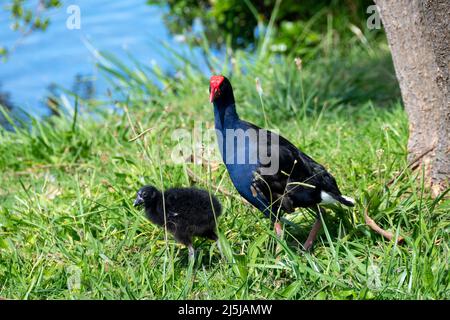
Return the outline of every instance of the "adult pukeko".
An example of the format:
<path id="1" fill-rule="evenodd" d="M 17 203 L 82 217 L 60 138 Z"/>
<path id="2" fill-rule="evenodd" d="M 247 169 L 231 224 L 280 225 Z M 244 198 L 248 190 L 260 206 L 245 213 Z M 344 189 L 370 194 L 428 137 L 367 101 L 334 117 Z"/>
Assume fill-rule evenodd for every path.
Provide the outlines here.
<path id="1" fill-rule="evenodd" d="M 221 154 L 232 181 L 240 195 L 274 221 L 277 235 L 281 235 L 281 228 L 279 221 L 282 212 L 292 212 L 299 207 L 309 207 L 317 212 L 317 219 L 304 245 L 305 250 L 310 249 L 321 227 L 321 210 L 319 206 L 323 204 L 339 203 L 349 206 L 354 206 L 354 199 L 342 195 L 333 176 L 321 165 L 302 152 L 286 139 L 272 132 L 240 119 L 236 111 L 235 101 L 230 81 L 225 76 L 217 75 L 210 78 L 210 102 L 214 103 L 215 126 Z"/>

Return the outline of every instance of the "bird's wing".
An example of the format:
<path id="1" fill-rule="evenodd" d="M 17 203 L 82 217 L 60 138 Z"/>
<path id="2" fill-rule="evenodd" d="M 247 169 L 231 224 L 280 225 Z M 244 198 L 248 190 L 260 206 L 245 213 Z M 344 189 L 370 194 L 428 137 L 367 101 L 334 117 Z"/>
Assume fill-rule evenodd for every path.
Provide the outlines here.
<path id="1" fill-rule="evenodd" d="M 212 211 L 209 196 L 205 201 L 205 194 L 192 188 L 191 189 L 183 188 L 172 188 L 166 194 L 166 201 L 167 219 L 176 223 L 191 223 L 194 221 L 199 224 L 204 224 L 209 223 L 211 219 L 211 215 L 205 214 L 203 213 Z"/>
<path id="2" fill-rule="evenodd" d="M 304 172 L 308 172 L 308 177 L 297 173 L 293 175 L 297 181 L 313 185 L 319 188 L 322 190 L 337 196 L 341 194 L 336 182 L 335 178 L 325 169 L 325 167 L 315 161 L 307 155 L 298 150 L 299 154 L 299 158 L 302 160 L 303 168 L 306 168 Z"/>
<path id="3" fill-rule="evenodd" d="M 341 195 L 335 180 L 324 167 L 302 152 L 295 146 L 285 138 L 270 131 L 258 127 L 253 124 L 246 122 L 249 127 L 259 131 L 263 130 L 267 133 L 268 155 L 273 160 L 278 154 L 278 169 L 275 173 L 265 174 L 263 169 L 272 165 L 272 163 L 264 164 L 260 164 L 254 175 L 254 179 L 252 182 L 252 194 L 263 198 L 269 203 L 275 203 L 276 207 L 281 206 L 286 212 L 291 212 L 295 209 L 294 200 L 288 195 L 293 192 L 309 192 L 313 189 L 318 188 L 337 195 Z"/>
<path id="4" fill-rule="evenodd" d="M 179 197 L 180 196 L 175 193 L 170 191 L 165 193 L 165 205 L 167 217 L 168 220 L 173 220 L 181 218 L 183 215 L 183 210 L 186 210 L 181 206 L 180 208 L 180 201 Z"/>

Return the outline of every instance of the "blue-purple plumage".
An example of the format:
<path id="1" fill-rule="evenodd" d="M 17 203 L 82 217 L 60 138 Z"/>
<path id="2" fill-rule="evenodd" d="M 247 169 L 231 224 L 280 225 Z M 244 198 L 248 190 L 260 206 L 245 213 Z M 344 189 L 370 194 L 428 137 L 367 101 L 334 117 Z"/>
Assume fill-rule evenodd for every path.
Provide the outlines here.
<path id="1" fill-rule="evenodd" d="M 231 179 L 238 192 L 248 201 L 273 220 L 276 221 L 281 212 L 291 212 L 300 207 L 310 207 L 334 201 L 350 206 L 354 205 L 351 198 L 343 197 L 333 176 L 321 165 L 304 153 L 283 137 L 240 119 L 237 113 L 232 87 L 228 79 L 222 76 L 213 76 L 210 86 L 211 98 L 214 105 L 215 125 L 217 131 L 218 139 L 222 141 L 220 145 L 221 153 Z M 264 169 L 270 167 L 273 162 L 264 163 L 261 159 L 261 137 L 266 137 L 268 154 L 272 160 L 278 159 L 278 170 L 266 175 Z M 257 134 L 248 134 L 244 142 L 240 144 L 237 137 L 226 133 L 242 129 L 245 132 L 253 132 Z M 237 159 L 239 153 L 244 153 L 247 161 L 238 163 Z M 257 161 L 253 162 L 247 160 L 256 157 Z M 252 158 L 252 152 L 257 154 Z M 218 96 L 213 94 L 219 92 Z"/>

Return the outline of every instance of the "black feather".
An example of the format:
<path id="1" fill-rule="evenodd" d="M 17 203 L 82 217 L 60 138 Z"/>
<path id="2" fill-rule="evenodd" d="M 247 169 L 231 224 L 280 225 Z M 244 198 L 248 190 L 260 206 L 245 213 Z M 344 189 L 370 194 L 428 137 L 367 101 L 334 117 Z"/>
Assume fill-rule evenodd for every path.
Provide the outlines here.
<path id="1" fill-rule="evenodd" d="M 199 236 L 213 240 L 217 240 L 216 229 L 216 222 L 221 213 L 221 205 L 217 198 L 204 190 L 193 188 L 172 188 L 167 190 L 163 193 L 152 186 L 144 186 L 138 192 L 135 204 L 140 205 L 144 205 L 146 215 L 150 221 L 159 226 L 166 226 L 168 231 L 172 233 L 177 241 L 187 246 L 192 245 L 192 237 Z"/>

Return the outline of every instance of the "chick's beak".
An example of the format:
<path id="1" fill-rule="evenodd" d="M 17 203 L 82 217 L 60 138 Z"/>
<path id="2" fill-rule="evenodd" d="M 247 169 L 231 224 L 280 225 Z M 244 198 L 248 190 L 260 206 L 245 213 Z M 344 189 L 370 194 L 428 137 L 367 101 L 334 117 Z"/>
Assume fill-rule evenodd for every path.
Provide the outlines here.
<path id="1" fill-rule="evenodd" d="M 133 206 L 136 207 L 143 204 L 144 202 L 144 200 L 138 195 L 135 200 Z"/>

